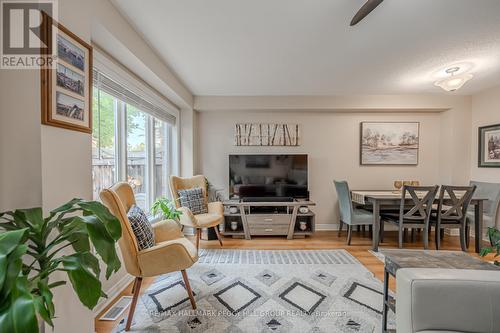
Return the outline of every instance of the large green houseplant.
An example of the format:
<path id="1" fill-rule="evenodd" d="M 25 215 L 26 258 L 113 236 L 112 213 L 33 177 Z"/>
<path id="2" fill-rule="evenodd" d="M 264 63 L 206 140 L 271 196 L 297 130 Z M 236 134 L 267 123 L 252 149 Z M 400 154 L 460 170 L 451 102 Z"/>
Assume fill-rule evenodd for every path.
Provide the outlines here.
<path id="1" fill-rule="evenodd" d="M 39 324 L 45 322 L 52 326 L 55 315 L 52 289 L 65 284 L 65 280 L 53 280 L 56 272 L 65 272 L 81 303 L 89 309 L 93 309 L 101 297 L 106 297 L 101 287 L 100 276 L 100 265 L 95 253 L 101 258 L 106 267 L 106 279 L 119 269 L 121 265 L 116 252 L 116 242 L 121 236 L 121 227 L 119 221 L 99 202 L 74 199 L 52 211 L 44 218 L 42 208 L 22 209 L 0 213 L 0 326 L 2 332 L 17 333 L 26 333 L 39 332 Z"/>

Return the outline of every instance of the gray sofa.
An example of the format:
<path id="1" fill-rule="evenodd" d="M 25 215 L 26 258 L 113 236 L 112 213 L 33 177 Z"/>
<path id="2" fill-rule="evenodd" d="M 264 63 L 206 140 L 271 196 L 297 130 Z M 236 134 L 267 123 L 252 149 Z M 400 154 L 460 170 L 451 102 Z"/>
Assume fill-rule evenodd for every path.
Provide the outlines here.
<path id="1" fill-rule="evenodd" d="M 500 332 L 500 270 L 496 271 L 443 269 L 407 269 L 398 269 L 396 281 L 397 290 L 396 315 L 396 322 L 397 332 L 406 333 L 489 333 Z"/>

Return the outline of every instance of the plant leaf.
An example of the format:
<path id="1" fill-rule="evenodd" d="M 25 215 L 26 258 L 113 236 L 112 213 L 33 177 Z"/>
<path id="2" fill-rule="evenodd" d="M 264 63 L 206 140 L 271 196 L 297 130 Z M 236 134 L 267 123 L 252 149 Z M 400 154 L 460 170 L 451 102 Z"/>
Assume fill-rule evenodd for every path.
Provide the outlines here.
<path id="1" fill-rule="evenodd" d="M 38 333 L 38 325 L 33 298 L 28 288 L 28 284 L 27 277 L 19 275 L 11 291 L 9 299 L 0 307 L 0 328 L 2 328 L 2 332 L 17 333 Z"/>
<path id="2" fill-rule="evenodd" d="M 77 217 L 87 224 L 87 230 L 91 241 L 94 246 L 96 251 L 103 260 L 107 266 L 106 273 L 107 280 L 112 273 L 117 271 L 121 267 L 121 263 L 117 255 L 115 243 L 112 237 L 110 236 L 102 222 L 95 216 L 84 216 L 82 217 Z"/>
<path id="3" fill-rule="evenodd" d="M 116 241 L 121 238 L 121 234 L 122 232 L 120 223 L 116 217 L 110 213 L 110 212 L 105 206 L 98 202 L 94 201 L 84 201 L 79 203 L 79 206 L 86 211 L 90 212 L 98 218 L 105 227 L 112 239 Z"/>
<path id="4" fill-rule="evenodd" d="M 15 277 L 19 274 L 22 263 L 20 259 L 23 254 L 27 251 L 27 245 L 19 246 L 26 238 L 27 229 L 19 229 L 21 230 L 10 231 L 0 234 L 0 291 L 4 289 L 4 285 L 9 278 Z M 9 269 L 10 264 L 15 266 L 14 271 L 12 271 L 13 267 Z M 20 268 L 16 273 L 16 268 Z"/>
<path id="5" fill-rule="evenodd" d="M 71 283 L 77 295 L 82 303 L 83 304 L 90 309 L 93 309 L 97 303 L 101 295 L 101 283 L 96 275 L 92 273 L 93 267 L 89 267 L 87 264 L 97 259 L 88 252 L 83 253 L 77 253 L 60 258 L 63 265 L 66 270 Z"/>

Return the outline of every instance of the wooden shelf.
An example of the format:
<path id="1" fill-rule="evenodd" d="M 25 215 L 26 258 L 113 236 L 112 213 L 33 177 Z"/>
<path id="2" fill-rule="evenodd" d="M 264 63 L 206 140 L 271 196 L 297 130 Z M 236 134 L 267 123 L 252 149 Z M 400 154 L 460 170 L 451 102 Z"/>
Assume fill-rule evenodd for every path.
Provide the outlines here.
<path id="1" fill-rule="evenodd" d="M 240 217 L 243 215 L 239 213 L 224 213 L 224 216 L 233 217 Z"/>
<path id="2" fill-rule="evenodd" d="M 315 216 L 315 213 L 310 211 L 307 213 L 297 213 L 297 216 Z"/>
<path id="3" fill-rule="evenodd" d="M 239 237 L 243 236 L 247 239 L 251 239 L 252 236 L 265 235 L 275 235 L 286 236 L 289 240 L 296 236 L 302 238 L 313 234 L 315 230 L 315 213 L 311 211 L 304 213 L 297 212 L 301 206 L 314 206 L 315 202 L 307 201 L 281 202 L 238 202 L 230 201 L 223 203 L 225 207 L 224 218 L 225 231 L 223 235 Z M 230 224 L 235 221 L 242 224 L 243 230 L 233 231 L 230 230 Z M 307 223 L 308 229 L 304 231 L 298 229 L 298 223 L 303 221 Z M 230 213 L 228 207 L 238 207 L 239 213 Z M 258 207 L 267 208 L 257 211 L 253 209 Z"/>

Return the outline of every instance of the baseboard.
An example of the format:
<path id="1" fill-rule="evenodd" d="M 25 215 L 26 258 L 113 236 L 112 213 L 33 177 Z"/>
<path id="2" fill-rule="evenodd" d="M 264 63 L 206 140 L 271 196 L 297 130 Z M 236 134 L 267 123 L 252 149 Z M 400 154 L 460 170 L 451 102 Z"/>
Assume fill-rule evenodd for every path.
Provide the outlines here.
<path id="1" fill-rule="evenodd" d="M 339 224 L 326 223 L 324 224 L 317 224 L 315 225 L 316 229 L 316 231 L 331 231 L 338 230 L 339 228 Z"/>
<path id="2" fill-rule="evenodd" d="M 127 273 L 112 287 L 106 293 L 108 297 L 101 300 L 93 310 L 94 315 L 96 316 L 104 309 L 113 301 L 117 298 L 120 293 L 134 280 L 133 276 Z"/>

